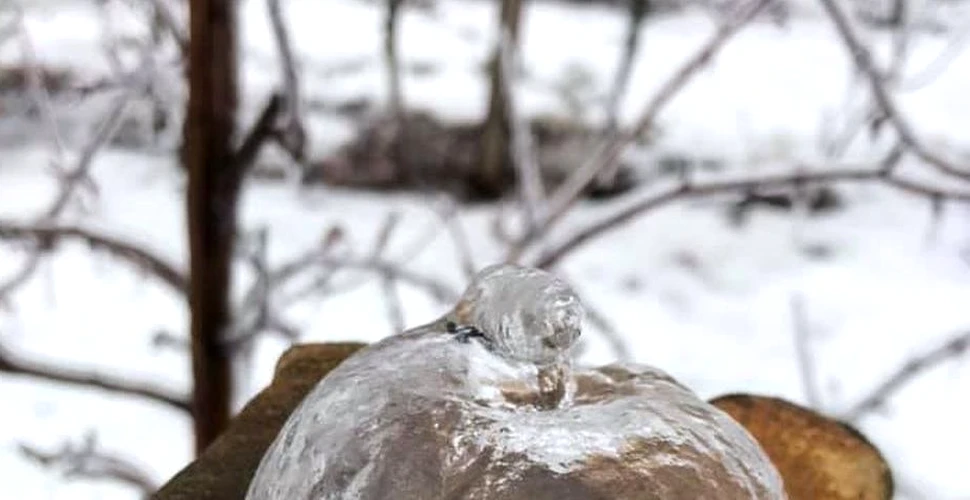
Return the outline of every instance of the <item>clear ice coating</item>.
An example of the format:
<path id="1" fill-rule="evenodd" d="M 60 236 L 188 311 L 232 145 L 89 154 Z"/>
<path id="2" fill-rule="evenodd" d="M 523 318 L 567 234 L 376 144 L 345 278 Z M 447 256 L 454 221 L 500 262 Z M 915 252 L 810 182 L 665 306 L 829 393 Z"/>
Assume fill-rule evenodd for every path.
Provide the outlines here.
<path id="1" fill-rule="evenodd" d="M 479 328 L 494 345 L 496 353 L 514 360 L 543 364 L 563 361 L 567 358 L 569 349 L 579 337 L 583 315 L 582 306 L 576 294 L 564 281 L 549 273 L 537 269 L 501 264 L 488 267 L 478 273 L 460 299 L 455 309 L 456 320 Z"/>
<path id="2" fill-rule="evenodd" d="M 325 377 L 294 411 L 266 453 L 249 487 L 248 500 L 394 500 L 657 499 L 734 498 L 767 499 L 785 498 L 778 473 L 747 431 L 659 370 L 633 365 L 612 365 L 593 370 L 571 370 L 569 352 L 581 331 L 582 307 L 574 291 L 548 272 L 503 264 L 479 272 L 454 309 L 438 321 L 386 339 L 358 352 Z M 456 328 L 476 335 L 456 335 Z"/>

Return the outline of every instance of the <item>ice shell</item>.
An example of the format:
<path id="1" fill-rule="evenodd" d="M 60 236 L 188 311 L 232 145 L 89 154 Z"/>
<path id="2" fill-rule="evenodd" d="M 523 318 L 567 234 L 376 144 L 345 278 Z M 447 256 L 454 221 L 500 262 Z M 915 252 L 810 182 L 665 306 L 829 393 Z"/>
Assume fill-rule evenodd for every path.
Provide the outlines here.
<path id="1" fill-rule="evenodd" d="M 571 405 L 546 410 L 533 403 L 540 397 L 535 364 L 508 360 L 474 342 L 462 343 L 437 326 L 392 337 L 361 351 L 328 375 L 295 411 L 264 458 L 250 486 L 249 500 L 323 499 L 399 500 L 470 499 L 682 499 L 707 498 L 768 499 L 785 498 L 781 482 L 771 462 L 742 427 L 661 372 L 647 367 L 614 365 L 571 373 L 576 391 Z"/>

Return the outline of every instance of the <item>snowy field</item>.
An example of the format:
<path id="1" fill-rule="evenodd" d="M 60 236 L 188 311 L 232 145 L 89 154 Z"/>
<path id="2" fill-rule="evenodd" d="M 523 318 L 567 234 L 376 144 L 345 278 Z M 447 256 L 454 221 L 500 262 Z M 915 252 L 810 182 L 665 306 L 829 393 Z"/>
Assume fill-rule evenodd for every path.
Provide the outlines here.
<path id="1" fill-rule="evenodd" d="M 567 257 L 558 270 L 622 333 L 625 347 L 621 354 L 593 327 L 587 329 L 581 361 L 601 364 L 621 356 L 663 368 L 705 397 L 739 391 L 778 395 L 800 402 L 808 401 L 796 359 L 792 301 L 800 301 L 825 412 L 843 413 L 904 362 L 970 326 L 970 209 L 953 205 L 934 220 L 928 201 L 875 185 L 838 186 L 847 207 L 816 219 L 758 210 L 741 229 L 727 224 L 725 198 L 675 203 L 618 228 Z M 652 153 L 721 163 L 737 173 L 783 171 L 797 164 L 828 165 L 823 146 L 863 104 L 865 94 L 831 26 L 814 5 L 803 0 L 785 28 L 761 19 L 742 31 L 663 113 Z M 189 360 L 181 348 L 152 345 L 160 330 L 184 339 L 188 316 L 178 295 L 83 245 L 64 244 L 0 314 L 0 343 L 17 352 L 189 391 Z M 191 426 L 185 415 L 154 404 L 0 373 L 0 479 L 3 499 L 137 499 L 137 491 L 110 482 L 68 479 L 23 459 L 21 442 L 50 451 L 95 431 L 101 450 L 130 457 L 161 483 L 192 458 Z M 416 273 L 433 276 L 460 291 L 463 281 L 456 244 L 439 217 L 443 200 L 401 195 L 376 195 L 275 181 L 248 181 L 243 198 L 243 228 L 268 227 L 270 261 L 280 263 L 314 245 L 333 224 L 345 228 L 347 255 L 365 256 L 389 213 L 404 215 L 386 254 Z M 902 499 L 970 499 L 970 368 L 965 357 L 938 365 L 899 392 L 885 409 L 857 422 L 890 459 Z M 405 12 L 401 46 L 405 64 L 434 69 L 407 73 L 404 88 L 407 104 L 456 119 L 480 118 L 488 92 L 479 70 L 491 47 L 496 14 L 490 4 L 464 0 L 440 0 L 435 10 Z M 143 244 L 174 262 L 185 263 L 183 178 L 170 147 L 147 152 L 112 146 L 96 156 L 92 172 L 100 191 L 64 217 Z M 291 0 L 284 2 L 309 101 L 332 102 L 364 96 L 383 99 L 380 26 L 383 16 L 375 2 Z M 566 75 L 586 72 L 589 96 L 604 95 L 609 87 L 626 26 L 620 11 L 545 4 L 529 5 L 524 18 L 525 108 L 532 113 L 562 112 L 563 104 L 551 88 Z M 939 75 L 899 93 L 900 105 L 929 145 L 970 165 L 970 54 L 957 53 Z M 104 24 L 93 2 L 23 2 L 27 29 L 39 61 L 94 77 L 109 70 L 101 45 Z M 290 306 L 284 316 L 302 329 L 302 341 L 377 340 L 390 333 L 380 281 L 367 274 L 342 272 L 338 281 L 359 284 L 348 291 Z M 0 218 L 28 221 L 48 205 L 58 189 L 48 167 L 56 153 L 44 128 L 22 133 L 0 112 L 0 201 Z M 660 84 L 715 28 L 710 15 L 697 9 L 648 21 L 622 118 L 631 122 Z M 243 63 L 247 122 L 278 81 L 277 59 L 263 1 L 243 1 Z M 478 267 L 500 259 L 505 252 L 491 230 L 497 207 L 462 208 L 459 217 Z M 241 387 L 243 401 L 267 382 L 285 341 L 269 335 L 260 340 Z M 952 46 L 952 34 L 919 34 L 904 74 L 918 75 Z M 399 286 L 409 327 L 435 318 L 449 307 L 420 289 Z M 326 151 L 353 133 L 348 123 L 332 116 L 309 115 L 314 150 Z M 874 163 L 885 154 L 887 143 L 860 137 L 836 163 Z M 620 201 L 581 205 L 550 238 L 559 239 Z M 0 243 L 0 280 L 18 270 L 27 253 Z M 67 124 L 104 113 L 89 103 L 55 110 Z M 915 6 L 965 31 L 964 17 L 920 3 Z M 109 27 L 137 30 L 136 17 L 119 6 Z M 0 63 L 18 63 L 23 52 L 16 42 L 0 47 Z M 65 125 L 64 141 L 82 145 L 89 130 Z M 866 32 L 881 54 L 889 52 L 889 36 Z M 908 156 L 904 168 L 918 174 L 926 169 Z M 330 69 L 351 65 L 359 71 L 335 74 Z"/>

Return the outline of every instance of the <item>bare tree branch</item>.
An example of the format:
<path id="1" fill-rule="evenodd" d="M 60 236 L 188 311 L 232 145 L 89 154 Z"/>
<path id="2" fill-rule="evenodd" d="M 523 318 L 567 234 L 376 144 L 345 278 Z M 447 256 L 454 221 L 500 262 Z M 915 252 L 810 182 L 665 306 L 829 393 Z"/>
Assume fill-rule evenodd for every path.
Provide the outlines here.
<path id="1" fill-rule="evenodd" d="M 152 7 L 155 24 L 159 25 L 168 31 L 179 48 L 182 55 L 187 57 L 189 48 L 189 40 L 184 28 L 164 0 L 149 0 Z"/>
<path id="2" fill-rule="evenodd" d="M 836 0 L 820 0 L 836 28 L 856 66 L 867 78 L 871 92 L 876 101 L 896 130 L 902 143 L 919 158 L 945 174 L 965 180 L 970 180 L 970 167 L 959 167 L 929 150 L 919 139 L 914 129 L 899 109 L 894 98 L 887 89 L 883 76 L 875 67 L 872 54 L 869 48 L 863 44 L 843 6 Z"/>
<path id="3" fill-rule="evenodd" d="M 312 271 L 319 272 L 321 277 L 312 279 L 310 283 L 278 299 L 276 306 L 284 308 L 311 295 L 323 294 L 330 295 L 346 291 L 359 283 L 331 286 L 330 282 L 337 272 L 347 270 L 370 271 L 377 275 L 386 293 L 393 292 L 387 288 L 389 283 L 396 287 L 400 283 L 405 283 L 425 291 L 441 302 L 454 302 L 459 294 L 447 284 L 429 276 L 410 271 L 402 265 L 382 257 L 394 227 L 401 217 L 392 213 L 379 232 L 373 249 L 367 257 L 359 258 L 333 255 L 329 252 L 335 243 L 342 240 L 342 229 L 338 226 L 330 229 L 324 238 L 321 246 L 312 248 L 271 270 L 266 262 L 265 254 L 257 251 L 246 258 L 256 274 L 256 281 L 245 295 L 238 309 L 238 324 L 232 328 L 232 334 L 227 337 L 226 344 L 233 349 L 239 348 L 260 333 L 270 331 L 279 333 L 289 338 L 295 338 L 297 330 L 287 324 L 273 306 L 271 298 L 292 281 Z M 389 316 L 396 333 L 403 329 L 403 312 L 395 289 L 392 295 L 387 295 Z"/>
<path id="4" fill-rule="evenodd" d="M 619 107 L 626 93 L 633 66 L 633 60 L 639 48 L 641 28 L 648 13 L 651 0 L 627 0 L 629 4 L 627 16 L 627 33 L 620 61 L 607 99 L 606 108 L 607 120 L 604 132 L 606 136 L 614 135 L 618 127 L 619 113 Z M 597 185 L 609 188 L 614 185 L 619 169 L 619 162 L 613 162 L 613 164 L 605 168 L 598 173 L 594 181 Z"/>
<path id="5" fill-rule="evenodd" d="M 319 259 L 328 255 L 334 246 L 344 239 L 344 229 L 340 226 L 335 226 L 328 228 L 319 245 L 309 249 L 296 257 L 278 267 L 268 274 L 268 281 L 272 287 L 281 287 L 288 281 L 298 276 L 301 272 L 318 264 Z"/>
<path id="6" fill-rule="evenodd" d="M 26 225 L 0 220 L 0 240 L 34 240 L 37 244 L 37 254 L 52 250 L 58 241 L 64 239 L 82 241 L 93 249 L 105 251 L 114 257 L 122 260 L 141 270 L 145 271 L 182 295 L 187 294 L 187 279 L 177 267 L 142 247 L 83 227 L 63 225 Z"/>
<path id="7" fill-rule="evenodd" d="M 406 326 L 402 303 L 396 287 L 396 283 L 390 275 L 386 274 L 381 274 L 381 285 L 383 293 L 388 320 L 391 326 L 391 335 L 403 332 L 406 328 Z"/>
<path id="8" fill-rule="evenodd" d="M 910 0 L 893 0 L 893 12 L 891 16 L 894 27 L 893 34 L 893 40 L 892 61 L 888 72 L 887 79 L 893 82 L 897 82 L 902 78 L 909 55 L 909 51 L 914 31 L 914 25 L 912 21 L 912 8 Z"/>
<path id="9" fill-rule="evenodd" d="M 618 107 L 626 92 L 633 65 L 633 59 L 639 48 L 640 30 L 649 9 L 649 0 L 626 0 L 630 3 L 627 15 L 627 31 L 622 54 L 607 101 L 607 124 L 606 129 L 609 134 L 616 130 L 618 121 Z"/>
<path id="10" fill-rule="evenodd" d="M 554 265 L 567 254 L 594 238 L 645 213 L 682 199 L 703 197 L 712 195 L 752 190 L 790 187 L 820 183 L 880 182 L 888 186 L 916 195 L 965 202 L 970 202 L 970 186 L 964 191 L 945 190 L 892 175 L 892 168 L 900 158 L 895 152 L 880 168 L 862 168 L 806 173 L 796 172 L 788 174 L 760 176 L 742 179 L 703 183 L 682 182 L 658 193 L 654 193 L 636 202 L 582 228 L 544 253 L 534 265 L 538 267 L 548 268 Z"/>
<path id="11" fill-rule="evenodd" d="M 506 101 L 504 67 L 501 60 L 501 45 L 507 41 L 504 33 L 508 33 L 512 43 L 518 44 L 519 28 L 523 0 L 501 0 L 499 9 L 498 40 L 493 54 L 489 62 L 489 98 L 486 116 L 482 125 L 481 140 L 481 153 L 475 182 L 482 193 L 495 196 L 502 192 L 508 177 L 505 167 L 510 156 L 510 136 L 511 128 Z"/>
<path id="12" fill-rule="evenodd" d="M 551 197 L 546 220 L 534 230 L 528 232 L 509 251 L 505 261 L 516 261 L 531 244 L 546 235 L 576 202 L 583 191 L 601 172 L 611 168 L 625 148 L 652 127 L 658 115 L 666 106 L 693 77 L 711 61 L 730 39 L 767 6 L 770 0 L 750 0 L 732 20 L 720 26 L 707 42 L 691 57 L 666 81 L 648 104 L 634 128 L 617 134 L 604 145 L 570 175 Z"/>
<path id="13" fill-rule="evenodd" d="M 0 284 L 0 305 L 8 306 L 11 293 L 25 284 L 34 274 L 40 265 L 41 261 L 41 254 L 37 252 L 33 252 L 28 257 L 18 271 L 11 276 L 4 282 Z"/>
<path id="14" fill-rule="evenodd" d="M 857 420 L 866 414 L 882 407 L 897 392 L 924 372 L 948 360 L 959 356 L 970 351 L 970 330 L 956 335 L 934 348 L 907 361 L 895 372 L 878 385 L 866 396 L 844 413 L 844 418 L 849 421 Z"/>
<path id="15" fill-rule="evenodd" d="M 167 405 L 174 408 L 191 414 L 191 408 L 186 397 L 164 388 L 152 385 L 148 382 L 138 382 L 122 377 L 116 377 L 64 366 L 59 366 L 53 363 L 27 359 L 14 354 L 6 347 L 0 344 L 0 371 L 13 374 L 25 375 L 36 378 L 73 385 L 104 390 L 110 392 L 139 397 Z"/>
<path id="16" fill-rule="evenodd" d="M 19 36 L 22 60 L 27 72 L 27 82 L 31 97 L 38 109 L 39 115 L 49 130 L 57 156 L 54 165 L 59 168 L 64 160 L 66 148 L 54 115 L 50 94 L 43 82 L 43 78 L 38 65 L 36 52 L 29 33 L 25 25 L 23 10 L 18 4 L 14 4 L 15 18 L 12 22 L 13 29 Z"/>
<path id="17" fill-rule="evenodd" d="M 281 303 L 288 305 L 303 299 L 308 296 L 321 293 L 329 295 L 347 291 L 368 282 L 369 278 L 327 287 L 334 273 L 343 270 L 369 271 L 379 275 L 388 273 L 397 281 L 403 282 L 426 292 L 436 300 L 449 304 L 458 298 L 458 293 L 448 284 L 436 278 L 406 269 L 401 263 L 411 261 L 434 240 L 434 235 L 441 229 L 437 229 L 430 235 L 423 235 L 414 241 L 418 244 L 411 246 L 393 261 L 385 258 L 338 256 L 329 252 L 331 245 L 343 239 L 343 229 L 337 226 L 329 230 L 322 247 L 309 249 L 279 267 L 271 273 L 271 281 L 278 287 L 282 287 L 285 282 L 295 278 L 307 269 L 316 267 L 325 271 L 324 278 L 316 280 L 284 298 Z M 436 224 L 435 228 L 441 228 L 442 224 Z"/>
<path id="18" fill-rule="evenodd" d="M 96 153 L 115 135 L 130 102 L 134 96 L 147 91 L 153 71 L 153 61 L 150 54 L 144 54 L 139 67 L 127 77 L 122 92 L 115 100 L 106 116 L 90 140 L 82 149 L 74 167 L 68 170 L 63 168 L 62 162 L 65 155 L 54 120 L 49 118 L 58 152 L 54 163 L 59 177 L 60 185 L 59 193 L 46 211 L 35 222 L 39 224 L 49 224 L 59 217 L 73 198 L 78 188 L 82 186 L 94 189 L 94 185 L 90 178 L 90 172 Z M 29 280 L 40 264 L 40 255 L 34 253 L 28 258 L 19 271 L 6 281 L 0 284 L 0 301 Z M 29 43 L 27 34 L 21 23 L 21 36 L 25 41 L 24 52 L 32 57 L 32 49 Z M 38 104 L 44 114 L 49 104 L 46 94 L 38 94 Z"/>
<path id="19" fill-rule="evenodd" d="M 105 479 L 122 482 L 142 491 L 142 498 L 147 499 L 158 489 L 158 485 L 150 475 L 139 466 L 128 459 L 98 451 L 94 435 L 90 433 L 84 443 L 79 446 L 66 443 L 57 451 L 48 452 L 26 444 L 20 444 L 20 451 L 26 457 L 43 467 L 60 470 L 66 478 L 83 478 L 101 480 Z"/>
<path id="20" fill-rule="evenodd" d="M 460 267 L 466 280 L 471 280 L 476 273 L 477 269 L 469 240 L 460 219 L 458 206 L 453 199 L 447 198 L 447 208 L 439 210 L 435 210 L 448 230 L 455 247 L 459 262 Z"/>
<path id="21" fill-rule="evenodd" d="M 790 298 L 790 310 L 793 327 L 794 342 L 804 394 L 810 407 L 819 410 L 824 409 L 815 369 L 815 360 L 810 347 L 810 332 L 805 310 L 803 297 L 795 295 Z"/>
<path id="22" fill-rule="evenodd" d="M 280 0 L 267 0 L 269 15 L 275 39 L 282 64 L 283 94 L 285 98 L 283 104 L 285 121 L 280 130 L 279 142 L 292 156 L 296 161 L 302 163 L 305 157 L 307 137 L 300 111 L 301 97 L 295 58 L 293 54 L 292 45 L 282 11 Z"/>
<path id="23" fill-rule="evenodd" d="M 385 64 L 387 72 L 389 109 L 397 127 L 402 126 L 404 115 L 403 93 L 401 83 L 400 58 L 398 49 L 397 38 L 401 8 L 403 7 L 404 0 L 386 0 L 387 6 L 384 30 L 384 50 Z"/>
<path id="24" fill-rule="evenodd" d="M 406 269 L 400 263 L 380 259 L 322 256 L 318 256 L 314 263 L 337 269 L 348 270 L 369 271 L 383 275 L 387 274 L 391 276 L 397 281 L 405 283 L 427 293 L 437 300 L 444 303 L 452 303 L 459 298 L 460 293 L 447 283 L 430 276 Z M 299 298 L 308 293 L 307 291 L 294 293 L 291 299 Z M 349 287 L 341 287 L 340 291 L 346 291 Z M 335 293 L 336 289 L 329 289 L 328 293 Z M 358 286 L 361 283 L 353 283 Z"/>
<path id="25" fill-rule="evenodd" d="M 283 98 L 278 94 L 272 94 L 256 122 L 246 135 L 237 152 L 233 161 L 234 167 L 244 172 L 252 165 L 265 142 L 273 138 L 276 130 L 276 122 L 283 107 Z"/>
<path id="26" fill-rule="evenodd" d="M 393 334 L 399 333 L 403 331 L 405 327 L 405 321 L 401 302 L 396 290 L 394 280 L 392 274 L 381 272 L 381 284 L 384 295 L 386 309 Z M 379 259 L 386 249 L 392 234 L 400 221 L 400 215 L 396 213 L 392 212 L 387 217 L 379 232 L 373 251 L 371 253 L 371 259 Z"/>
<path id="27" fill-rule="evenodd" d="M 299 337 L 299 330 L 280 318 L 273 304 L 273 294 L 278 283 L 269 267 L 267 252 L 269 234 L 266 227 L 256 231 L 254 248 L 246 255 L 245 260 L 255 275 L 255 279 L 234 315 L 233 324 L 223 343 L 233 351 L 239 352 L 261 333 L 277 333 L 294 343 Z"/>
<path id="28" fill-rule="evenodd" d="M 945 70 L 949 68 L 962 52 L 964 52 L 970 39 L 970 23 L 965 23 L 964 25 L 952 31 L 952 38 L 944 49 L 933 59 L 924 65 L 922 69 L 908 76 L 905 81 L 900 81 L 897 85 L 897 89 L 901 91 L 913 91 L 921 88 L 936 80 Z"/>
<path id="29" fill-rule="evenodd" d="M 532 231 L 545 217 L 544 208 L 545 190 L 542 183 L 542 176 L 528 118 L 522 115 L 518 107 L 520 102 L 514 79 L 519 60 L 519 56 L 514 37 L 507 27 L 502 27 L 498 55 L 498 62 L 502 67 L 498 73 L 504 96 L 505 114 L 509 124 L 511 140 L 510 156 L 517 176 L 527 231 Z"/>
<path id="30" fill-rule="evenodd" d="M 107 114 L 91 139 L 82 150 L 73 169 L 63 174 L 61 190 L 54 202 L 45 214 L 45 219 L 52 219 L 58 216 L 70 201 L 77 187 L 86 184 L 92 186 L 89 175 L 94 158 L 103 146 L 115 136 L 121 124 L 129 105 L 134 97 L 147 91 L 149 87 L 153 63 L 151 56 L 146 55 L 139 68 L 132 73 L 123 93 L 116 98 Z"/>

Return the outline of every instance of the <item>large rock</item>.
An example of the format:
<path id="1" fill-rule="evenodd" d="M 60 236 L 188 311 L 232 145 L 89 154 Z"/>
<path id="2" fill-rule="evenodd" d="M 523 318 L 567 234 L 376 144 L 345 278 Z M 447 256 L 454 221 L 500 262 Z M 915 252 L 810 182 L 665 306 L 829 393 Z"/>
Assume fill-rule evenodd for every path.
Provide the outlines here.
<path id="1" fill-rule="evenodd" d="M 251 478 L 267 448 L 272 443 L 286 419 L 305 396 L 326 374 L 363 345 L 359 343 L 332 343 L 294 346 L 279 359 L 272 383 L 247 404 L 234 419 L 228 430 L 215 441 L 201 456 L 178 473 L 153 496 L 153 500 L 239 500 L 244 498 Z"/>
<path id="2" fill-rule="evenodd" d="M 577 297 L 563 282 L 542 271 L 500 265 L 481 272 L 453 311 L 440 320 L 390 338 L 359 351 L 326 376 L 294 412 L 262 460 L 246 497 L 252 500 L 325 499 L 468 500 L 701 499 L 785 499 L 780 476 L 755 440 L 734 420 L 658 370 L 642 366 L 612 365 L 593 370 L 572 371 L 568 352 L 578 336 L 582 313 Z"/>
<path id="3" fill-rule="evenodd" d="M 854 427 L 809 409 L 778 398 L 745 394 L 729 394 L 713 399 L 711 403 L 726 412 L 745 427 L 757 440 L 779 470 L 784 480 L 787 492 L 791 500 L 891 500 L 894 492 L 894 483 L 891 469 L 879 450 Z"/>

